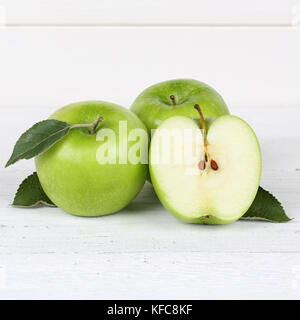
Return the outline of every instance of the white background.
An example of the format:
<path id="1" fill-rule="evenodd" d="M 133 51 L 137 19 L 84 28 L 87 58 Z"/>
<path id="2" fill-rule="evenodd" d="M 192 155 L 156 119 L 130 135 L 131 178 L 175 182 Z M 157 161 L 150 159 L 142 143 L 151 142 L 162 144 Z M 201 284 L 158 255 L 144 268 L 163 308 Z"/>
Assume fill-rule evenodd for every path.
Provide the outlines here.
<path id="1" fill-rule="evenodd" d="M 55 109 L 68 103 L 80 100 L 99 99 L 114 102 L 129 107 L 139 92 L 149 85 L 163 80 L 185 77 L 199 79 L 215 87 L 222 95 L 233 113 L 245 118 L 255 130 L 261 143 L 263 158 L 262 186 L 270 190 L 282 201 L 289 215 L 296 219 L 286 224 L 276 224 L 257 222 L 239 222 L 226 226 L 205 227 L 182 224 L 166 212 L 155 197 L 151 186 L 147 185 L 143 192 L 123 213 L 96 219 L 83 219 L 68 215 L 57 209 L 46 208 L 31 210 L 12 209 L 9 205 L 14 193 L 22 179 L 34 169 L 32 161 L 24 161 L 8 169 L 0 169 L 0 298 L 183 298 L 187 299 L 222 298 L 300 298 L 300 233 L 299 216 L 300 134 L 299 129 L 300 107 L 300 2 L 289 0 L 185 0 L 59 0 L 0 0 L 0 163 L 3 167 L 19 134 L 37 121 L 48 117 Z"/>

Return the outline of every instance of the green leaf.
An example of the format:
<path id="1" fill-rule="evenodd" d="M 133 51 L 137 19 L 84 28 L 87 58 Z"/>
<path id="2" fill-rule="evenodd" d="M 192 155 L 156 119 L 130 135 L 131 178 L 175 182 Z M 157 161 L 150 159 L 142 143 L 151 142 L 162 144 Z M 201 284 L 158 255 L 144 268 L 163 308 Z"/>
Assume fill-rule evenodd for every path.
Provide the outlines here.
<path id="1" fill-rule="evenodd" d="M 291 220 L 286 214 L 281 204 L 272 194 L 265 190 L 261 187 L 259 187 L 258 191 L 253 203 L 248 210 L 241 219 L 256 220 L 262 220 L 274 222 L 287 222 Z"/>
<path id="2" fill-rule="evenodd" d="M 32 127 L 24 133 L 21 136 L 17 141 L 12 154 L 5 167 L 13 164 L 21 159 L 30 159 L 47 150 L 54 144 L 64 137 L 67 134 L 71 127 L 68 123 L 57 120 L 45 120 L 37 123 Z"/>
<path id="3" fill-rule="evenodd" d="M 52 202 L 47 196 L 43 190 L 39 180 L 36 172 L 34 172 L 34 173 L 26 178 L 21 184 L 18 189 L 16 194 L 12 205 L 14 206 L 21 207 L 33 207 L 39 204 L 43 204 L 49 206 L 55 206 Z"/>

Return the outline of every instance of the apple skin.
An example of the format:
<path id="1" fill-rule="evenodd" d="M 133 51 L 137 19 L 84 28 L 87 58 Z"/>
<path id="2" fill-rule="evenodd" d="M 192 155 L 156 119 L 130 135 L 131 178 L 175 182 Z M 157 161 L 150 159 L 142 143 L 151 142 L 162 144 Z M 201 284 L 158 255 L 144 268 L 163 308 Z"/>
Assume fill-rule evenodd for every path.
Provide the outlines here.
<path id="1" fill-rule="evenodd" d="M 96 161 L 96 150 L 106 141 L 96 141 L 96 134 L 88 134 L 88 128 L 75 128 L 70 130 L 66 136 L 47 151 L 36 157 L 35 162 L 39 179 L 46 194 L 58 207 L 69 213 L 80 216 L 101 216 L 117 212 L 129 204 L 141 190 L 145 182 L 148 170 L 148 164 L 134 164 L 130 163 L 124 164 L 118 164 L 118 155 L 116 164 L 101 164 Z M 100 101 L 87 101 L 68 105 L 55 112 L 50 118 L 60 120 L 72 124 L 94 123 L 101 115 L 104 120 L 98 125 L 98 131 L 104 128 L 111 128 L 117 135 L 117 149 L 119 144 L 119 120 L 127 120 L 128 133 L 131 129 L 140 128 L 146 130 L 144 125 L 137 116 L 127 109 L 111 103 Z M 136 142 L 128 142 L 128 149 Z"/>
<path id="2" fill-rule="evenodd" d="M 131 109 L 145 124 L 150 133 L 151 129 L 155 129 L 165 120 L 173 116 L 185 116 L 191 118 L 198 118 L 199 116 L 198 112 L 194 109 L 194 104 L 199 104 L 206 117 L 217 117 L 228 114 L 230 113 L 223 99 L 213 88 L 202 82 L 191 79 L 176 79 L 158 83 L 145 89 L 136 99 L 132 104 Z M 169 95 L 175 95 L 176 105 L 174 105 Z"/>

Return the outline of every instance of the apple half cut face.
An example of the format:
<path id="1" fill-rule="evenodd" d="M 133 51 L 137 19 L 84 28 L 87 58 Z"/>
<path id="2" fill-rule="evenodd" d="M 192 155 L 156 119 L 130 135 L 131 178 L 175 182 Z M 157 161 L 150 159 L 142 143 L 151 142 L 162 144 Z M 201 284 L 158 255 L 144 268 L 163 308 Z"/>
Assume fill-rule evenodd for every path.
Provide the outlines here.
<path id="1" fill-rule="evenodd" d="M 186 222 L 204 224 L 223 224 L 232 222 L 238 219 L 245 213 L 252 203 L 259 187 L 261 171 L 261 156 L 259 144 L 256 135 L 247 123 L 236 116 L 225 115 L 214 120 L 206 130 L 201 130 L 199 121 L 181 116 L 175 116 L 164 121 L 155 132 L 151 141 L 150 154 L 150 173 L 154 188 L 160 200 L 167 209 L 177 217 Z"/>

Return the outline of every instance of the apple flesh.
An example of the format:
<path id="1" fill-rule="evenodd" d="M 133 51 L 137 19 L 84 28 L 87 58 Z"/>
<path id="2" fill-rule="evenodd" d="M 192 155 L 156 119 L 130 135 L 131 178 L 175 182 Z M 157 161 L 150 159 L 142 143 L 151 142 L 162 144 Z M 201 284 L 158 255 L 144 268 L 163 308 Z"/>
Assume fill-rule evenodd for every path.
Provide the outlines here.
<path id="1" fill-rule="evenodd" d="M 261 156 L 259 144 L 255 134 L 246 122 L 236 116 L 226 115 L 218 118 L 210 124 L 207 134 L 207 151 L 208 157 L 204 170 L 203 165 L 205 150 L 203 136 L 197 121 L 181 116 L 173 117 L 163 122 L 154 135 L 151 141 L 150 152 L 150 172 L 153 185 L 160 200 L 166 208 L 178 218 L 188 223 L 209 224 L 225 224 L 239 219 L 247 210 L 253 202 L 259 186 L 261 171 Z M 194 133 L 184 144 L 178 140 L 179 135 L 183 136 L 188 129 Z M 180 163 L 178 156 L 184 147 L 190 147 L 193 153 L 186 152 L 186 156 Z M 172 130 L 180 133 L 176 139 L 162 139 L 166 136 L 171 136 Z"/>
<path id="2" fill-rule="evenodd" d="M 99 216 L 114 213 L 122 209 L 132 201 L 144 185 L 148 170 L 147 165 L 142 163 L 134 164 L 129 162 L 125 164 L 119 164 L 120 154 L 117 153 L 116 163 L 100 164 L 97 160 L 97 150 L 105 141 L 97 141 L 96 134 L 90 134 L 87 128 L 77 128 L 71 130 L 63 139 L 35 159 L 38 177 L 45 192 L 55 205 L 72 214 L 80 216 Z M 112 129 L 117 137 L 117 151 L 122 138 L 118 136 L 120 120 L 127 121 L 127 130 L 136 129 L 147 130 L 142 122 L 129 110 L 117 105 L 100 101 L 89 101 L 72 104 L 64 107 L 53 114 L 50 118 L 64 121 L 70 124 L 85 124 L 94 123 L 100 115 L 104 119 L 98 127 L 98 131 L 104 129 Z M 134 142 L 128 141 L 127 152 Z"/>
<path id="3" fill-rule="evenodd" d="M 195 103 L 199 103 L 206 117 L 217 117 L 230 113 L 223 99 L 213 88 L 202 82 L 191 79 L 176 79 L 158 83 L 145 89 L 136 99 L 132 104 L 131 109 L 145 124 L 149 132 L 153 129 L 155 129 L 165 120 L 171 117 L 180 115 L 192 118 L 199 116 L 197 112 L 193 107 Z"/>

